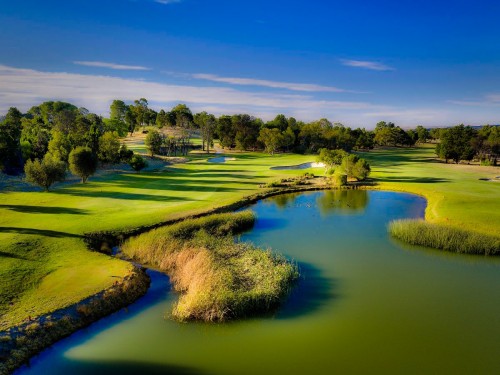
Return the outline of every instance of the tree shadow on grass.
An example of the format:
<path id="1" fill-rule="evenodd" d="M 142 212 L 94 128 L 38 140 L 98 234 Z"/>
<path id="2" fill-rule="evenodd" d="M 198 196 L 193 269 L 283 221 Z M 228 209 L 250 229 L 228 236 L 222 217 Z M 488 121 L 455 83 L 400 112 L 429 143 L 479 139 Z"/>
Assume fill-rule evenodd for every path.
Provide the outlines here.
<path id="1" fill-rule="evenodd" d="M 22 260 L 27 260 L 29 259 L 15 254 L 0 251 L 0 258 L 8 258 Z"/>
<path id="2" fill-rule="evenodd" d="M 22 234 L 37 235 L 49 237 L 60 238 L 70 237 L 71 238 L 82 238 L 82 236 L 70 233 L 50 230 L 35 229 L 31 228 L 7 227 L 0 227 L 0 233 L 9 233 Z"/>
<path id="3" fill-rule="evenodd" d="M 192 201 L 197 200 L 193 198 L 176 197 L 161 195 L 144 194 L 109 191 L 103 191 L 95 189 L 83 190 L 85 189 L 62 189 L 54 193 L 58 194 L 62 194 L 76 196 L 80 196 L 94 198 L 106 198 L 128 200 L 167 202 Z M 170 190 L 169 188 L 164 190 Z"/>
<path id="4" fill-rule="evenodd" d="M 337 299 L 339 296 L 336 292 L 337 282 L 323 276 L 321 270 L 310 264 L 304 263 L 298 263 L 301 276 L 299 280 L 290 293 L 286 301 L 281 307 L 275 319 L 287 319 L 294 318 L 311 313 L 319 310 L 333 299 Z"/>
<path id="5" fill-rule="evenodd" d="M 48 214 L 65 214 L 86 215 L 87 211 L 82 209 L 61 207 L 45 207 L 39 206 L 17 205 L 0 205 L 0 209 L 5 209 L 18 212 L 31 214 L 35 213 Z"/>
<path id="6" fill-rule="evenodd" d="M 398 182 L 419 183 L 440 183 L 449 182 L 450 180 L 445 178 L 429 177 L 418 177 L 404 176 L 401 176 L 397 177 L 389 177 L 377 178 L 376 181 L 389 182 Z"/>

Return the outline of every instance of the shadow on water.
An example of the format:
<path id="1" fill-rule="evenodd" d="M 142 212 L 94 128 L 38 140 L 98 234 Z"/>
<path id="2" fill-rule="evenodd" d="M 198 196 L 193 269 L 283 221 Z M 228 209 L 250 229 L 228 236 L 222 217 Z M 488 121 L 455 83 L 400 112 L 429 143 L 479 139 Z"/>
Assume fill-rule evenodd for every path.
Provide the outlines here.
<path id="1" fill-rule="evenodd" d="M 279 218 L 267 218 L 263 217 L 265 218 L 257 218 L 257 219 L 254 226 L 250 231 L 254 230 L 258 230 L 260 232 L 270 231 L 285 228 L 287 224 L 287 220 Z"/>
<path id="2" fill-rule="evenodd" d="M 72 214 L 83 215 L 87 214 L 87 211 L 82 209 L 61 207 L 43 207 L 39 206 L 17 205 L 0 205 L 0 209 L 5 209 L 22 213 L 27 213 L 34 214 L 32 213 L 48 214 Z"/>
<path id="3" fill-rule="evenodd" d="M 298 264 L 301 275 L 299 281 L 292 290 L 286 301 L 282 306 L 276 315 L 276 319 L 290 319 L 305 315 L 318 311 L 324 306 L 330 303 L 331 300 L 339 297 L 335 290 L 337 286 L 335 281 L 323 276 L 321 270 L 309 264 L 303 263 Z"/>
<path id="4" fill-rule="evenodd" d="M 93 375 L 158 375 L 192 375 L 203 374 L 200 370 L 194 368 L 175 365 L 146 363 L 127 361 L 94 361 L 90 362 L 84 361 L 72 361 L 65 364 L 64 368 L 60 369 L 60 371 L 52 372 L 52 374 Z"/>

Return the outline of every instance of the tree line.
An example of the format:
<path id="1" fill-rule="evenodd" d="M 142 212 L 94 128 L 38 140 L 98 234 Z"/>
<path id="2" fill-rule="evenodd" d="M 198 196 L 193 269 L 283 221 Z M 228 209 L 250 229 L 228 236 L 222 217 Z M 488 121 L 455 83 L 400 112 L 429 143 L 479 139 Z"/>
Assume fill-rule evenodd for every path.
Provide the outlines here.
<path id="1" fill-rule="evenodd" d="M 391 122 L 380 121 L 372 131 L 361 128 L 352 129 L 339 123 L 332 123 L 326 119 L 306 123 L 281 114 L 267 122 L 248 114 L 224 115 L 217 117 L 206 112 L 193 114 L 186 104 L 175 105 L 170 111 L 162 109 L 158 112 L 152 109 L 145 97 L 128 104 L 121 100 L 114 100 L 110 106 L 109 118 L 104 118 L 69 103 L 57 101 L 48 101 L 29 109 L 26 113 L 22 113 L 16 108 L 10 108 L 6 115 L 0 119 L 0 167 L 4 173 L 21 173 L 29 160 L 40 169 L 45 157 L 70 165 L 70 155 L 76 148 L 84 148 L 92 154 L 92 160 L 104 163 L 129 162 L 133 155 L 119 139 L 146 127 L 150 128 L 146 141 L 151 154 L 161 154 L 169 156 L 188 153 L 191 146 L 190 140 L 194 132 L 202 138 L 202 149 L 208 152 L 213 146 L 214 139 L 218 139 L 222 148 L 241 150 L 263 150 L 271 154 L 278 152 L 316 153 L 322 149 L 351 151 L 356 150 L 370 150 L 376 146 L 411 147 L 418 143 L 437 141 L 436 153 L 441 158 L 454 161 L 480 159 L 483 164 L 496 164 L 499 152 L 499 127 L 485 126 L 479 129 L 461 125 L 453 128 L 429 129 L 419 125 L 415 129 L 405 130 Z M 161 128 L 176 128 L 175 135 L 165 135 Z M 136 157 L 133 164 L 138 168 L 145 163 Z M 47 159 L 46 165 L 56 165 Z"/>
<path id="2" fill-rule="evenodd" d="M 496 166 L 498 158 L 500 154 L 500 126 L 494 126 L 486 125 L 476 129 L 470 126 L 465 126 L 462 124 L 454 127 L 438 129 L 435 130 L 440 141 L 436 146 L 436 153 L 439 158 L 443 159 L 447 162 L 451 160 L 458 164 L 461 161 L 467 161 L 478 160 L 483 165 L 488 165 Z"/>

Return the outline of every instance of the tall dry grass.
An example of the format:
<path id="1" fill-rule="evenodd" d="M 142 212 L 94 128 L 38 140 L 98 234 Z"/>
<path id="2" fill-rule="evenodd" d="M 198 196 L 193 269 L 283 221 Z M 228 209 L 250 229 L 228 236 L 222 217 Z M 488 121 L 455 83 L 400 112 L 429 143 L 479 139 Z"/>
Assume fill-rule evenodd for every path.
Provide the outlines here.
<path id="1" fill-rule="evenodd" d="M 278 306 L 298 275 L 297 267 L 282 257 L 247 244 L 235 242 L 232 236 L 237 233 L 252 226 L 255 219 L 251 211 L 234 214 L 221 214 L 187 221 L 167 227 L 154 230 L 127 241 L 121 248 L 127 255 L 140 262 L 153 265 L 169 274 L 174 289 L 180 293 L 179 299 L 172 311 L 172 316 L 181 321 L 195 320 L 212 321 L 223 321 L 268 311 Z"/>

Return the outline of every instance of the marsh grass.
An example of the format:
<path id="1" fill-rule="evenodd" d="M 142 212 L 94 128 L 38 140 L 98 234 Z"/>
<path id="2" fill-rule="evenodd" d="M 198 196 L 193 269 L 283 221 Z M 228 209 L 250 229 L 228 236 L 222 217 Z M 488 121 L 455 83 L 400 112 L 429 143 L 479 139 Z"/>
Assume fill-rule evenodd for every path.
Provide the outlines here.
<path id="1" fill-rule="evenodd" d="M 488 235 L 442 225 L 429 223 L 422 220 L 415 220 L 407 219 L 405 220 L 397 220 L 390 223 L 388 228 L 391 235 L 396 238 L 410 244 L 422 246 L 459 253 L 486 255 L 500 255 L 500 238 Z"/>
<path id="2" fill-rule="evenodd" d="M 232 236 L 252 226 L 255 219 L 252 213 L 248 211 L 234 214 L 220 214 L 186 221 L 167 227 L 159 228 L 129 240 L 122 247 L 123 252 L 135 260 L 158 267 L 169 275 L 175 290 L 180 293 L 179 300 L 174 306 L 171 313 L 172 317 L 180 321 L 199 320 L 211 322 L 228 320 L 270 311 L 278 306 L 298 276 L 298 268 L 283 257 L 255 247 L 249 244 L 235 242 Z"/>

